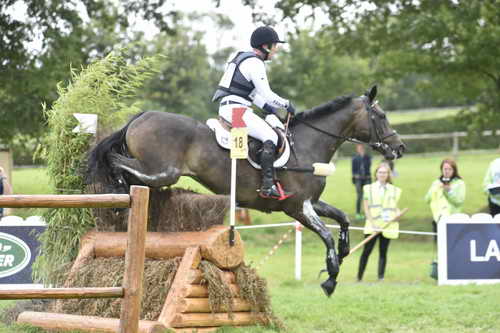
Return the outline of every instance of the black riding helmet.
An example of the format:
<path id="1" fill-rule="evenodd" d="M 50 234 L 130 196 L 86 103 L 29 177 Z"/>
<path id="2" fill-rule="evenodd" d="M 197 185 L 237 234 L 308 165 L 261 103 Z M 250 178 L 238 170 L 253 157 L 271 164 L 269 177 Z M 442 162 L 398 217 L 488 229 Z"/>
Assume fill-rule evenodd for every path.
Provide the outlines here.
<path id="1" fill-rule="evenodd" d="M 285 43 L 285 41 L 281 41 L 276 31 L 272 27 L 265 26 L 255 29 L 251 36 L 251 46 L 256 49 L 258 49 L 263 52 L 265 56 L 265 60 L 267 59 L 269 52 L 262 45 L 268 44 L 281 43 Z"/>

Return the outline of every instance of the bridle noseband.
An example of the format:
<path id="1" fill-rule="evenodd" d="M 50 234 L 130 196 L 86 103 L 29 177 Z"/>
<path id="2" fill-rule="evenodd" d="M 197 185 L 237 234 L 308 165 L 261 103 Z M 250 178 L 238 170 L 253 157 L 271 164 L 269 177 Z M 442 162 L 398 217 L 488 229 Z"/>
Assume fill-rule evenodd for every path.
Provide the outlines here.
<path id="1" fill-rule="evenodd" d="M 370 104 L 367 96 L 362 96 L 363 102 L 365 106 L 365 109 L 368 114 L 369 124 L 369 137 L 368 141 L 359 140 L 353 137 L 349 137 L 335 134 L 321 129 L 313 125 L 298 118 L 295 118 L 295 120 L 319 132 L 334 138 L 340 139 L 354 143 L 362 144 L 366 144 L 373 148 L 379 148 L 386 144 L 382 141 L 388 138 L 397 134 L 395 130 L 389 133 L 384 135 L 381 124 L 381 119 L 385 119 L 385 114 L 378 112 L 375 108 L 377 101 Z"/>

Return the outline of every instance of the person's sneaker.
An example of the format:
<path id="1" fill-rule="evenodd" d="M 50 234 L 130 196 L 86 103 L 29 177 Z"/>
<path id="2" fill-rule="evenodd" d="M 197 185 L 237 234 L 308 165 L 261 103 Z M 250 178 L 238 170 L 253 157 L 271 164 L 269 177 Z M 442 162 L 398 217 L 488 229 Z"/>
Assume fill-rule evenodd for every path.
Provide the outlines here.
<path id="1" fill-rule="evenodd" d="M 359 221 L 364 219 L 364 215 L 362 214 L 357 213 L 355 216 L 355 219 Z"/>

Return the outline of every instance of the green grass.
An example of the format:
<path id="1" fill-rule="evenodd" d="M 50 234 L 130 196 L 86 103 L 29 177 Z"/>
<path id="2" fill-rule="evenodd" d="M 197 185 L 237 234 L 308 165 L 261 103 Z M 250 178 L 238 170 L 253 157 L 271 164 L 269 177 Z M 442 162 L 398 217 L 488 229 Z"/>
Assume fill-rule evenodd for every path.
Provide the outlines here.
<path id="1" fill-rule="evenodd" d="M 460 110 L 459 108 L 437 108 L 435 109 L 424 109 L 405 111 L 391 111 L 387 112 L 389 120 L 392 125 L 396 125 L 404 123 L 409 123 L 418 121 L 438 119 L 457 115 Z"/>
<path id="2" fill-rule="evenodd" d="M 265 262 L 264 258 L 288 228 L 276 228 L 264 230 L 240 230 L 246 249 L 246 262 L 259 267 L 259 274 L 267 279 L 272 298 L 273 309 L 286 325 L 286 332 L 497 332 L 500 325 L 500 318 L 497 313 L 500 288 L 494 285 L 444 286 L 438 287 L 429 276 L 430 264 L 434 254 L 430 236 L 403 236 L 399 239 L 391 242 L 386 276 L 383 282 L 376 282 L 377 248 L 373 252 L 362 283 L 355 282 L 360 250 L 347 259 L 342 266 L 337 290 L 331 298 L 325 297 L 319 285 L 326 277 L 317 278 L 318 271 L 324 267 L 324 247 L 317 236 L 308 231 L 304 231 L 303 254 L 303 281 L 294 281 L 294 241 L 292 236 Z M 403 189 L 401 207 L 411 207 L 401 224 L 401 229 L 430 231 L 431 213 L 423 198 L 432 181 L 438 176 L 441 157 L 420 157 L 408 156 L 396 162 L 396 169 L 399 174 L 394 183 Z M 461 154 L 458 159 L 459 170 L 467 185 L 465 212 L 473 214 L 486 206 L 486 198 L 481 189 L 482 180 L 488 164 L 498 154 Z M 323 199 L 353 216 L 355 193 L 350 177 L 350 160 L 340 160 L 337 164 L 337 172 L 329 178 Z M 272 223 L 291 221 L 283 214 L 268 214 L 252 211 L 253 223 Z M 273 332 L 272 330 L 258 327 L 242 328 L 224 328 L 221 332 Z M 0 333 L 15 332 L 30 332 L 26 329 L 0 326 Z M 14 185 L 19 184 L 16 179 L 21 171 L 24 179 L 28 179 L 29 170 L 24 169 L 14 171 Z M 362 239 L 359 231 L 351 231 L 352 247 Z M 183 179 L 180 185 L 198 189 L 202 188 L 189 179 Z M 40 169 L 35 169 L 36 186 L 43 182 Z M 41 188 L 31 190 L 28 181 L 25 193 L 46 193 Z M 380 158 L 375 156 L 374 165 Z M 0 308 L 7 303 L 1 302 Z"/>

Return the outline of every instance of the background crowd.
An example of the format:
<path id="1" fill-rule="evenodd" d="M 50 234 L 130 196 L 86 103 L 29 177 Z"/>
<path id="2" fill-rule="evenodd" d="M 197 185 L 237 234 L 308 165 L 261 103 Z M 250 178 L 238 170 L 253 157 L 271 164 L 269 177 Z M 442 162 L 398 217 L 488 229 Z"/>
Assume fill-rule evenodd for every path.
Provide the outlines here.
<path id="1" fill-rule="evenodd" d="M 371 156 L 366 153 L 363 145 L 357 145 L 355 154 L 352 159 L 352 181 L 356 189 L 356 220 L 365 222 L 364 230 L 365 238 L 371 238 L 365 245 L 360 259 L 357 279 L 361 281 L 370 255 L 378 239 L 379 242 L 378 280 L 383 280 L 387 261 L 387 253 L 391 239 L 398 238 L 399 225 L 398 220 L 404 214 L 398 205 L 403 190 L 391 184 L 394 172 L 394 164 L 388 161 L 382 161 L 377 166 L 374 173 L 374 183 L 371 182 Z M 427 202 L 432 213 L 432 230 L 436 233 L 438 223 L 448 216 L 457 213 L 461 213 L 466 197 L 466 184 L 460 175 L 457 163 L 453 159 L 445 158 L 440 164 L 438 176 L 431 184 L 423 199 Z M 493 216 L 500 213 L 500 157 L 491 162 L 484 178 L 483 185 L 484 191 L 487 196 L 489 214 Z"/>

